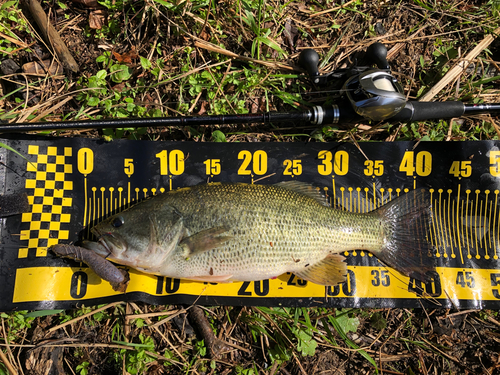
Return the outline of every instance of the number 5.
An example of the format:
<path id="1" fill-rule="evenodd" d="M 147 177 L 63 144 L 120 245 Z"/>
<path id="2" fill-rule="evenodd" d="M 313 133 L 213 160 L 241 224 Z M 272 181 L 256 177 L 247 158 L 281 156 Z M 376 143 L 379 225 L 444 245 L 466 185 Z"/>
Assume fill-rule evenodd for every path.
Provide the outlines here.
<path id="1" fill-rule="evenodd" d="M 492 176 L 496 177 L 500 177 L 500 151 L 490 151 L 490 164 L 491 164 L 490 168 L 490 172 Z"/>

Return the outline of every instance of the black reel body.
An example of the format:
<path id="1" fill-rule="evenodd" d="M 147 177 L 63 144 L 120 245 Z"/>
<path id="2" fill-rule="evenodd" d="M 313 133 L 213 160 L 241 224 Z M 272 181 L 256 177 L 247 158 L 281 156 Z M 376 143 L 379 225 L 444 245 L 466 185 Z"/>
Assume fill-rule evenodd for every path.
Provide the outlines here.
<path id="1" fill-rule="evenodd" d="M 357 114 L 374 121 L 380 121 L 392 117 L 404 108 L 406 101 L 402 88 L 391 74 L 387 60 L 387 48 L 380 43 L 374 43 L 367 50 L 367 59 L 378 67 L 376 68 L 369 66 L 355 66 L 345 69 L 339 69 L 324 75 L 320 75 L 318 69 L 319 55 L 312 49 L 303 50 L 299 57 L 299 63 L 308 73 L 313 83 L 319 86 L 326 86 L 333 81 L 334 85 L 341 87 L 341 96 L 347 100 Z"/>

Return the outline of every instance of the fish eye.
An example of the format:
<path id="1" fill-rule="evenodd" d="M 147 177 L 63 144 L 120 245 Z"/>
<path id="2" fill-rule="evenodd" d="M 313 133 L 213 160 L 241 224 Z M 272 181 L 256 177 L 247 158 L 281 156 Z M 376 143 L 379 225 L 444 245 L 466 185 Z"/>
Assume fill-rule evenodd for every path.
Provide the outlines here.
<path id="1" fill-rule="evenodd" d="M 119 216 L 112 220 L 111 225 L 116 228 L 117 228 L 124 224 L 124 220 L 123 217 Z"/>

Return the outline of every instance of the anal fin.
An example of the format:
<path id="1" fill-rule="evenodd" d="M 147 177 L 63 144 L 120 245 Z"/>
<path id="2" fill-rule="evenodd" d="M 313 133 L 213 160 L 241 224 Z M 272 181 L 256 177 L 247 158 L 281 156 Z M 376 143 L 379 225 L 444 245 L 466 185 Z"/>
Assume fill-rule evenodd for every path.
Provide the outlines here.
<path id="1" fill-rule="evenodd" d="M 203 252 L 220 247 L 223 243 L 231 239 L 233 236 L 223 234 L 228 232 L 229 228 L 226 226 L 222 226 L 218 227 L 215 227 L 204 230 L 201 231 L 183 239 L 180 243 L 180 246 L 184 248 L 186 252 L 186 257 L 190 257 Z"/>
<path id="2" fill-rule="evenodd" d="M 347 264 L 344 262 L 345 258 L 338 254 L 329 254 L 326 258 L 319 262 L 306 268 L 299 272 L 294 272 L 294 274 L 300 278 L 314 283 L 319 285 L 332 286 L 336 285 L 346 280 L 347 270 Z"/>

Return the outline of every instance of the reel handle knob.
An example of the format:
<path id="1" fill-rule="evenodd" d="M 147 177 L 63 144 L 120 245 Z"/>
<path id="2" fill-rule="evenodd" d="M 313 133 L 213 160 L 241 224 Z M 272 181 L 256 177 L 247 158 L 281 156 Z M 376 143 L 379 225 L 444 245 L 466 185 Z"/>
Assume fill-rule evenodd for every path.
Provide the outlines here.
<path id="1" fill-rule="evenodd" d="M 305 49 L 300 53 L 299 57 L 298 64 L 307 71 L 310 77 L 315 84 L 319 83 L 319 73 L 318 69 L 319 57 L 318 53 L 312 49 Z"/>
<path id="2" fill-rule="evenodd" d="M 391 69 L 387 60 L 387 50 L 386 46 L 381 43 L 377 42 L 369 46 L 366 52 L 367 56 L 372 62 L 376 64 L 379 69 Z"/>

